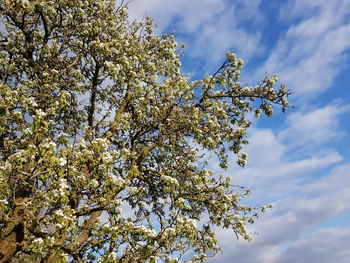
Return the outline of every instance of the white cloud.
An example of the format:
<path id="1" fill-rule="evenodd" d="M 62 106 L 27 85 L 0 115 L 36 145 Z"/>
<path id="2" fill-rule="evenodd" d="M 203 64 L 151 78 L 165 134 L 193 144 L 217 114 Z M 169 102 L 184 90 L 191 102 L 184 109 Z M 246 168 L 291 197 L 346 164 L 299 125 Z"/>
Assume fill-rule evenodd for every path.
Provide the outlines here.
<path id="1" fill-rule="evenodd" d="M 337 167 L 332 170 L 328 176 L 321 177 L 320 179 L 313 183 L 306 186 L 303 190 L 307 192 L 307 193 L 316 194 L 320 194 L 320 193 L 329 191 L 330 192 L 337 192 L 346 190 L 350 189 L 350 164 L 344 164 L 342 165 Z"/>
<path id="2" fill-rule="evenodd" d="M 343 263 L 347 263 L 350 255 L 348 247 L 350 240 L 350 228 L 327 228 L 318 230 L 309 235 L 301 237 L 298 241 L 287 242 L 288 246 L 279 247 L 275 245 L 259 245 L 254 242 L 247 244 L 235 241 L 231 238 L 231 243 L 226 246 L 226 251 L 208 262 L 232 263 L 230 262 L 251 263 L 259 262 L 264 263 L 305 263 L 314 262 L 327 263 L 332 262 Z M 294 228 L 289 228 L 289 232 L 293 232 Z M 282 232 L 282 234 L 290 235 L 291 233 Z M 232 253 L 227 253 L 229 251 Z M 272 232 L 276 233 L 277 231 Z"/>
<path id="3" fill-rule="evenodd" d="M 174 31 L 184 38 L 178 38 L 178 42 L 185 42 L 187 47 L 185 50 L 187 56 L 198 59 L 202 58 L 207 70 L 213 70 L 212 65 L 221 62 L 227 50 L 232 50 L 238 53 L 243 58 L 248 59 L 262 52 L 265 48 L 260 44 L 261 33 L 256 30 L 253 32 L 249 32 L 242 26 L 242 22 L 248 21 L 252 25 L 262 22 L 262 16 L 259 16 L 259 7 L 261 0 L 236 1 L 214 0 L 195 0 L 191 1 L 183 0 L 177 0 L 164 2 L 159 0 L 134 0 L 130 5 L 130 17 L 139 19 L 143 17 L 145 13 L 151 15 L 160 26 L 160 31 L 167 29 L 170 33 Z"/>
<path id="4" fill-rule="evenodd" d="M 333 13 L 334 9 L 339 11 L 340 13 L 349 12 L 350 2 L 346 0 L 321 1 L 317 0 L 290 0 L 285 2 L 284 6 L 280 10 L 280 20 L 289 21 L 289 22 L 295 19 L 304 18 L 302 19 L 313 17 L 315 13 L 319 10 L 322 12 L 326 12 Z M 342 16 L 337 16 L 332 19 L 337 20 L 342 19 Z"/>
<path id="5" fill-rule="evenodd" d="M 258 128 L 250 129 L 249 144 L 244 150 L 249 154 L 248 165 L 243 169 L 233 165 L 227 173 L 231 175 L 235 183 L 254 189 L 253 199 L 258 200 L 261 204 L 264 200 L 269 202 L 286 197 L 304 188 L 308 187 L 307 182 L 314 182 L 314 178 L 324 170 L 342 162 L 344 158 L 338 150 L 332 147 L 332 141 L 337 140 L 342 136 L 345 136 L 345 132 L 339 125 L 341 114 L 349 111 L 349 105 L 340 105 L 336 103 L 322 108 L 317 108 L 310 111 L 302 111 L 291 114 L 285 122 L 284 128 L 277 132 L 272 131 L 271 129 Z M 328 148 L 324 148 L 326 144 Z M 338 184 L 335 180 L 334 184 Z"/>
<path id="6" fill-rule="evenodd" d="M 350 212 L 350 194 L 348 190 L 349 182 L 343 186 L 339 185 L 339 181 L 344 182 L 349 176 L 349 164 L 335 168 L 329 175 L 319 179 L 314 180 L 305 186 L 299 185 L 299 189 L 292 186 L 294 193 L 289 192 L 289 196 L 285 193 L 283 198 L 276 202 L 272 211 L 260 217 L 257 223 L 252 226 L 252 230 L 257 230 L 259 233 L 250 244 L 241 240 L 235 240 L 233 235 L 230 231 L 224 230 L 218 230 L 217 233 L 220 238 L 224 253 L 211 261 L 209 262 L 232 262 L 233 257 L 239 262 L 253 263 L 258 262 L 268 263 L 293 262 L 345 262 L 346 256 L 344 242 L 350 241 L 350 233 L 348 228 L 330 229 L 318 229 L 317 226 L 328 220 L 349 212 Z M 327 259 L 338 256 L 339 261 L 317 261 L 326 254 L 317 251 L 317 247 L 322 243 L 322 249 L 326 249 L 328 254 Z M 319 235 L 323 236 L 322 242 L 318 241 Z M 316 228 L 315 232 L 310 230 Z M 313 185 L 318 186 L 313 189 Z M 326 233 L 330 236 L 328 239 Z M 329 188 L 325 187 L 329 184 Z"/>
<path id="7" fill-rule="evenodd" d="M 350 26 L 347 19 L 350 12 L 350 2 L 346 0 L 320 1 L 291 0 L 282 5 L 280 13 L 281 23 L 292 22 L 289 28 L 281 37 L 275 48 L 271 48 L 269 57 L 253 79 L 260 79 L 265 76 L 265 72 L 278 73 L 282 81 L 287 83 L 292 90 L 298 95 L 311 95 L 324 90 L 332 86 L 334 78 L 344 67 L 342 62 L 346 61 L 346 53 L 350 47 Z M 264 4 L 263 0 L 236 1 L 214 0 L 194 0 L 190 1 L 184 0 L 163 1 L 159 0 L 135 0 L 130 3 L 130 14 L 131 18 L 141 19 L 146 13 L 151 15 L 160 26 L 160 31 L 166 30 L 170 32 L 174 30 L 178 33 L 178 40 L 186 42 L 188 47 L 185 51 L 187 56 L 195 59 L 202 58 L 201 63 L 205 63 L 205 71 L 211 71 L 215 69 L 212 65 L 218 65 L 224 57 L 225 51 L 231 49 L 247 60 L 268 51 L 261 41 L 263 34 L 261 26 L 267 18 L 263 16 L 261 8 Z M 245 26 L 250 24 L 250 30 Z"/>
<path id="8" fill-rule="evenodd" d="M 280 134 L 285 134 L 286 132 L 291 130 L 295 122 L 290 122 L 290 126 L 283 130 L 278 134 L 269 129 L 257 129 L 251 130 L 252 136 L 249 137 L 250 144 L 244 149 L 249 155 L 247 167 L 243 170 L 233 166 L 231 172 L 236 180 L 241 180 L 246 183 L 270 184 L 270 180 L 287 180 L 291 179 L 296 180 L 299 176 L 316 171 L 337 163 L 341 161 L 343 157 L 334 149 L 330 149 L 322 151 L 318 151 L 320 144 L 315 145 L 311 148 L 314 152 L 305 156 L 291 158 L 288 144 L 294 144 L 295 139 L 302 135 L 298 134 L 294 134 L 295 137 L 291 137 L 292 139 L 286 142 L 282 140 Z M 313 138 L 311 135 L 308 140 L 305 139 L 304 143 L 312 143 Z M 335 123 L 337 120 L 335 117 L 334 119 Z"/>
<path id="9" fill-rule="evenodd" d="M 326 229 L 322 229 L 302 239 L 298 242 L 293 244 L 277 258 L 276 262 L 283 263 L 307 263 L 311 262 L 326 263 L 332 262 L 343 263 L 347 263 L 350 257 L 350 252 L 348 244 L 350 243 L 350 228 L 328 228 Z"/>
<path id="10" fill-rule="evenodd" d="M 196 31 L 201 25 L 206 23 L 207 20 L 211 20 L 214 16 L 218 15 L 225 9 L 225 3 L 221 0 L 195 0 L 191 1 L 179 0 L 168 1 L 166 2 L 159 0 L 135 0 L 130 3 L 130 14 L 131 18 L 141 19 L 146 14 L 151 15 L 159 25 L 161 31 L 167 28 L 176 21 L 176 27 L 169 30 L 181 29 L 182 33 L 190 33 Z"/>
<path id="11" fill-rule="evenodd" d="M 190 51 L 193 51 L 192 55 L 196 57 L 202 57 L 207 64 L 212 64 L 223 58 L 225 51 L 230 50 L 237 52 L 239 56 L 247 60 L 256 55 L 260 54 L 264 50 L 260 43 L 261 33 L 257 31 L 253 32 L 248 32 L 243 28 L 239 27 L 233 17 L 234 9 L 231 8 L 214 19 L 209 23 L 204 24 L 200 30 L 195 33 L 193 37 L 195 39 L 189 44 Z"/>
<path id="12" fill-rule="evenodd" d="M 287 122 L 288 127 L 282 131 L 279 135 L 281 139 L 289 141 L 289 145 L 293 147 L 302 147 L 311 148 L 318 144 L 326 142 L 332 139 L 339 138 L 345 133 L 339 128 L 339 121 L 338 117 L 343 113 L 349 112 L 350 108 L 349 105 L 344 105 L 332 104 L 334 105 L 329 105 L 323 108 L 319 108 L 308 112 L 301 111 L 289 115 L 286 122 Z"/>
<path id="13" fill-rule="evenodd" d="M 281 11 L 281 20 L 298 21 L 291 25 L 288 30 L 281 38 L 264 65 L 260 70 L 260 76 L 265 71 L 278 73 L 283 81 L 286 82 L 297 95 L 314 95 L 332 86 L 335 76 L 343 69 L 346 56 L 346 52 L 350 49 L 350 25 L 347 18 L 350 13 L 350 2 L 346 0 L 328 1 L 314 1 L 294 0 L 287 3 Z"/>
<path id="14" fill-rule="evenodd" d="M 317 230 L 321 224 L 350 211 L 349 175 L 350 165 L 340 163 L 344 157 L 334 149 L 324 149 L 322 143 L 338 135 L 331 132 L 333 128 L 339 131 L 339 127 L 331 125 L 328 120 L 338 123 L 341 114 L 347 110 L 347 106 L 333 105 L 307 112 L 297 113 L 287 120 L 285 128 L 278 132 L 274 132 L 269 129 L 254 129 L 249 139 L 251 144 L 245 149 L 249 155 L 248 167 L 243 170 L 233 167 L 229 172 L 233 177 L 233 182 L 255 189 L 253 195 L 246 202 L 260 205 L 272 202 L 274 206 L 273 210 L 262 216 L 251 228 L 259 233 L 251 243 L 236 240 L 231 232 L 227 230 L 221 230 L 217 231 L 224 253 L 208 262 L 231 262 L 235 258 L 238 262 L 249 263 L 260 262 L 264 263 L 297 262 L 313 262 L 311 257 L 320 258 L 325 254 L 321 253 L 317 254 L 316 248 L 318 244 L 315 237 L 324 230 Z M 301 157 L 291 156 L 289 144 L 294 144 L 297 138 L 301 138 L 303 142 L 311 144 L 313 152 Z M 349 235 L 338 241 L 334 241 L 332 249 L 327 250 L 330 255 L 327 259 L 341 255 L 345 252 L 342 242 L 350 237 Z M 312 133 L 314 128 L 327 129 L 324 134 L 312 136 L 303 136 L 304 129 Z M 302 250 L 303 246 L 307 241 L 310 251 Z M 345 257 L 339 256 L 339 262 L 345 262 Z M 295 149 L 303 149 L 303 145 L 299 144 Z M 328 173 L 327 169 L 339 165 Z M 285 136 L 291 132 L 294 136 Z M 310 236 L 304 236 L 311 231 Z M 293 253 L 300 250 L 298 255 Z M 320 153 L 319 149 L 323 149 Z"/>

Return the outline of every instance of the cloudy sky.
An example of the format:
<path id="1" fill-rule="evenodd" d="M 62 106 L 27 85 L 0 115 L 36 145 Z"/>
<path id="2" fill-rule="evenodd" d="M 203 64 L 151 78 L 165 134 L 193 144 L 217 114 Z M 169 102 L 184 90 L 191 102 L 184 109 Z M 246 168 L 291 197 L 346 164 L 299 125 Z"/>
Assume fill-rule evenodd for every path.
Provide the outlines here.
<path id="1" fill-rule="evenodd" d="M 249 162 L 245 170 L 234 166 L 226 172 L 232 176 L 234 182 L 253 189 L 254 193 L 246 202 L 256 205 L 273 203 L 274 209 L 261 217 L 250 229 L 260 232 L 251 243 L 235 239 L 230 231 L 217 230 L 217 234 L 224 252 L 209 262 L 268 263 L 302 263 L 310 262 L 327 263 L 331 262 L 344 263 L 349 262 L 350 254 L 350 120 L 350 0 L 159 0 L 133 0 L 130 5 L 131 18 L 141 18 L 146 14 L 150 14 L 159 25 L 158 32 L 174 33 L 178 41 L 186 44 L 182 71 L 191 73 L 194 78 L 199 77 L 206 73 L 213 73 L 223 61 L 225 52 L 229 49 L 245 60 L 246 68 L 241 72 L 245 83 L 254 84 L 268 74 L 278 73 L 281 82 L 285 82 L 293 94 L 291 101 L 295 108 L 288 110 L 286 114 L 278 113 L 269 119 L 263 118 L 255 122 L 249 134 L 250 146 L 245 149 L 249 155 Z M 213 162 L 212 169 L 218 169 Z"/>

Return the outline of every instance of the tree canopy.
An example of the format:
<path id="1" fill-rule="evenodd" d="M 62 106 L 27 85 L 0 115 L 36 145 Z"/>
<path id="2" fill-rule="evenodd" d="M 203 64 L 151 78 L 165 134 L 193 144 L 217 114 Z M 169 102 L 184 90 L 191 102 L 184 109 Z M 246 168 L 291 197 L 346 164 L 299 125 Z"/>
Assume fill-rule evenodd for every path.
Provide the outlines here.
<path id="1" fill-rule="evenodd" d="M 285 109 L 288 105 L 286 98 L 289 94 L 283 85 L 276 89 L 277 76 L 267 77 L 254 86 L 243 85 L 239 80 L 243 61 L 230 52 L 226 52 L 226 59 L 216 72 L 194 81 L 180 71 L 181 50 L 172 35 L 156 35 L 151 17 L 146 17 L 142 22 L 129 22 L 126 3 L 113 0 L 2 0 L 0 7 L 0 262 L 178 262 L 186 250 L 191 252 L 193 262 L 203 262 L 206 258 L 219 250 L 213 227 L 230 228 L 239 237 L 251 239 L 245 225 L 254 221 L 256 210 L 241 203 L 241 198 L 248 193 L 232 185 L 231 178 L 213 173 L 206 165 L 206 152 L 215 153 L 222 169 L 226 169 L 230 162 L 229 151 L 236 155 L 238 165 L 246 165 L 247 154 L 240 151 L 246 142 L 246 132 L 251 123 L 247 117 L 250 113 L 271 115 L 276 104 Z"/>

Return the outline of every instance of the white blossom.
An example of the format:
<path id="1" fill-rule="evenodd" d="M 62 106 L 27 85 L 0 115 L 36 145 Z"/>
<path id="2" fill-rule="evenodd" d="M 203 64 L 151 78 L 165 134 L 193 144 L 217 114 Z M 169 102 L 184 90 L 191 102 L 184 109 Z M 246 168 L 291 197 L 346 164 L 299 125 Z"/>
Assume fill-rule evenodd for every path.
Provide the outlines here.
<path id="1" fill-rule="evenodd" d="M 50 235 L 47 239 L 47 240 L 50 245 L 53 245 L 55 241 L 55 237 L 51 236 Z"/>
<path id="2" fill-rule="evenodd" d="M 108 140 L 105 138 L 98 138 L 94 140 L 93 143 L 94 144 L 98 145 L 99 146 L 103 149 L 104 149 L 108 148 L 109 144 Z"/>
<path id="3" fill-rule="evenodd" d="M 39 238 L 34 239 L 33 242 L 34 244 L 40 247 L 41 246 L 44 244 L 44 240 L 43 239 L 39 237 Z"/>
<path id="4" fill-rule="evenodd" d="M 102 159 L 104 163 L 109 163 L 113 162 L 113 156 L 108 152 L 104 152 L 106 153 L 103 153 Z"/>
<path id="5" fill-rule="evenodd" d="M 111 68 L 114 66 L 113 62 L 109 61 L 106 61 L 105 63 L 106 67 Z"/>
<path id="6" fill-rule="evenodd" d="M 1 199 L 0 202 L 1 203 L 7 205 L 8 203 L 9 202 L 5 199 Z"/>
<path id="7" fill-rule="evenodd" d="M 97 188 L 99 186 L 99 182 L 95 179 L 91 180 L 91 185 L 95 188 Z"/>
<path id="8" fill-rule="evenodd" d="M 111 252 L 109 256 L 109 260 L 112 260 L 113 261 L 118 259 L 116 252 L 112 251 L 114 252 Z"/>
<path id="9" fill-rule="evenodd" d="M 64 166 L 68 163 L 67 162 L 66 158 L 61 157 L 60 159 L 59 157 L 59 164 L 60 166 Z"/>
<path id="10" fill-rule="evenodd" d="M 35 111 L 35 115 L 39 118 L 37 119 L 41 119 L 43 118 L 48 114 L 46 113 L 40 109 L 39 109 Z"/>
<path id="11" fill-rule="evenodd" d="M 108 177 L 110 178 L 111 182 L 115 184 L 120 186 L 124 184 L 125 184 L 125 180 L 122 177 L 114 175 L 113 173 L 108 173 Z"/>
<path id="12" fill-rule="evenodd" d="M 160 177 L 160 181 L 161 181 L 166 184 L 177 185 L 179 185 L 179 183 L 177 179 L 170 176 L 163 175 Z"/>
<path id="13" fill-rule="evenodd" d="M 170 227 L 166 229 L 165 229 L 164 233 L 165 237 L 170 235 L 171 236 L 176 234 L 176 230 L 174 228 Z"/>
<path id="14" fill-rule="evenodd" d="M 68 184 L 66 179 L 64 178 L 60 178 L 59 181 L 59 187 L 63 189 L 64 189 L 68 188 Z"/>
<path id="15" fill-rule="evenodd" d="M 48 140 L 44 141 L 41 145 L 41 147 L 42 147 L 48 150 L 56 148 L 56 146 L 57 146 L 55 142 Z"/>
<path id="16" fill-rule="evenodd" d="M 65 215 L 63 210 L 61 209 L 56 210 L 55 213 L 54 211 L 55 215 L 62 217 L 66 216 Z"/>
<path id="17" fill-rule="evenodd" d="M 24 6 L 26 6 L 30 4 L 29 0 L 21 0 L 21 4 Z"/>

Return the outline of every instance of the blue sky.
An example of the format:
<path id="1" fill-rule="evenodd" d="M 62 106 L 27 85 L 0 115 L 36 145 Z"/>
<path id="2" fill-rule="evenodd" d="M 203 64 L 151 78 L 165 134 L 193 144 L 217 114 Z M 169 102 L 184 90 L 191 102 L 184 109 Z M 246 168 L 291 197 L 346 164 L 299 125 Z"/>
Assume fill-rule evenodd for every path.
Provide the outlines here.
<path id="1" fill-rule="evenodd" d="M 333 262 L 342 263 L 349 262 L 350 226 L 350 143 L 349 135 L 350 119 L 350 0 L 167 0 L 133 0 L 130 5 L 130 18 L 142 18 L 146 12 L 159 24 L 158 32 L 174 33 L 178 41 L 186 43 L 183 71 L 199 78 L 204 74 L 214 72 L 223 60 L 226 50 L 232 51 L 245 60 L 245 68 L 242 72 L 243 81 L 253 85 L 267 74 L 278 74 L 281 82 L 285 82 L 293 93 L 291 101 L 295 108 L 288 110 L 286 114 L 278 113 L 269 119 L 263 118 L 255 122 L 249 133 L 250 144 L 245 150 L 249 155 L 248 164 L 244 170 L 233 165 L 226 173 L 232 175 L 233 181 L 255 191 L 247 202 L 255 204 L 273 204 L 275 209 L 263 215 L 251 229 L 260 232 L 251 243 L 235 239 L 231 231 L 217 230 L 217 234 L 224 252 L 208 262 L 271 263 L 302 263 L 311 262 L 326 263 Z M 218 169 L 215 163 L 211 163 L 212 169 Z"/>

